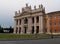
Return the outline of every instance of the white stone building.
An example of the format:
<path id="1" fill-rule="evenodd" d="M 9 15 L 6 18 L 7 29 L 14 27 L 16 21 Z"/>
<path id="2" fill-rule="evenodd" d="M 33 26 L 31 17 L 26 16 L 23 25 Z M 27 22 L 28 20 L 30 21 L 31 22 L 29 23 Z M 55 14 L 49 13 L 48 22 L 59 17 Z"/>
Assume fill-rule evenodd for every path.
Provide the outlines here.
<path id="1" fill-rule="evenodd" d="M 32 8 L 31 10 L 31 6 L 28 6 L 28 4 L 26 4 L 26 7 L 22 8 L 22 12 L 20 12 L 20 9 L 18 13 L 16 10 L 14 18 L 14 34 L 39 34 L 44 33 L 44 21 L 45 9 L 42 4 L 38 6 L 40 7 L 38 8 L 37 9 L 35 5 L 33 10 Z"/>

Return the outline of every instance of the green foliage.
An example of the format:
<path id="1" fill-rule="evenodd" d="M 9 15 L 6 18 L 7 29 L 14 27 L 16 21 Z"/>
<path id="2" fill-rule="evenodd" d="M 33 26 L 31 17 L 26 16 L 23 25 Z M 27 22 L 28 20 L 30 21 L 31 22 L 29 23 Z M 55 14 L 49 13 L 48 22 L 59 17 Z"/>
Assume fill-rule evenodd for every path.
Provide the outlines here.
<path id="1" fill-rule="evenodd" d="M 48 38 L 52 36 L 48 34 L 34 34 L 26 35 L 28 34 L 23 35 L 17 34 L 0 34 L 0 39 L 2 39 L 7 38 L 5 39 L 10 38 Z M 56 36 L 60 36 L 60 35 L 52 35 L 55 37 Z"/>
<path id="2" fill-rule="evenodd" d="M 45 35 L 43 34 L 39 35 L 39 34 L 37 35 L 33 34 L 29 35 L 25 35 L 13 34 L 0 34 L 0 38 L 38 38 L 49 37 L 51 35 Z"/>

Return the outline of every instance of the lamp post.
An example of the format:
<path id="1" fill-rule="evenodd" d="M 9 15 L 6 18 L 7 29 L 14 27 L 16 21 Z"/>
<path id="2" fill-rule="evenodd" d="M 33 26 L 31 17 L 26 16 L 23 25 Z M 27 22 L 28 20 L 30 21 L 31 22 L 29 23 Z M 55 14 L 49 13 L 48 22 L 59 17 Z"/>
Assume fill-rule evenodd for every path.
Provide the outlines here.
<path id="1" fill-rule="evenodd" d="M 52 28 L 51 30 L 51 38 L 53 39 Z"/>

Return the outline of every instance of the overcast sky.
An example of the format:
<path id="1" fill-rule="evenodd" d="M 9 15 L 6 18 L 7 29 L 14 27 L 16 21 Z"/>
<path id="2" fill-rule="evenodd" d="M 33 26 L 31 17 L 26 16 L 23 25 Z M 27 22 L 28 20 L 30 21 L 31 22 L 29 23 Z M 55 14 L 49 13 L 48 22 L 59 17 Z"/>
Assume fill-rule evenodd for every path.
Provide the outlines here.
<path id="1" fill-rule="evenodd" d="M 45 8 L 46 12 L 59 11 L 60 11 L 60 0 L 0 0 L 0 25 L 4 26 L 2 27 L 7 27 L 15 25 L 14 24 L 14 18 L 13 18 L 15 14 L 14 12 L 20 10 L 21 10 L 22 7 L 25 7 L 26 2 L 27 3 L 32 6 L 33 9 L 34 5 L 36 5 L 38 9 L 38 5 L 43 4 L 43 5 Z"/>

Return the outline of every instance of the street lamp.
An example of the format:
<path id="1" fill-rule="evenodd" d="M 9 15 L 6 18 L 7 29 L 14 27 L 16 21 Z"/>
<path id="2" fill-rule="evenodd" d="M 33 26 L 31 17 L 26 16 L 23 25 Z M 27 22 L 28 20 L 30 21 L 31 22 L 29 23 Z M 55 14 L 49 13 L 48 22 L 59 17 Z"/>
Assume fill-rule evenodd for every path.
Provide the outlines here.
<path id="1" fill-rule="evenodd" d="M 51 38 L 53 39 L 52 28 L 51 30 Z"/>

